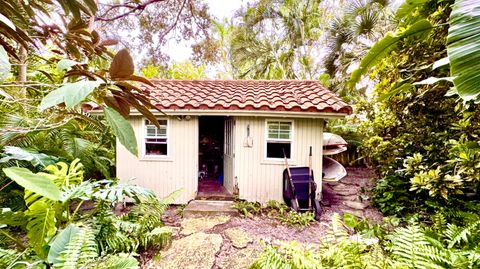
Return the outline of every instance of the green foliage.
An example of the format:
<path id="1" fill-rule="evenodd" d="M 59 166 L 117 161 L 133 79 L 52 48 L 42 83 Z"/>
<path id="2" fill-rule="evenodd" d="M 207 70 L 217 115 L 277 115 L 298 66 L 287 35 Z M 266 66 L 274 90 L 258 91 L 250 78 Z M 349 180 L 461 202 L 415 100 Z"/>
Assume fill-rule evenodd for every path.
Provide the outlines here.
<path id="1" fill-rule="evenodd" d="M 463 100 L 468 101 L 476 98 L 480 93 L 477 86 L 479 82 L 480 75 L 477 74 L 479 54 L 479 48 L 473 45 L 478 41 L 480 21 L 480 17 L 477 12 L 480 10 L 480 4 L 474 0 L 456 0 L 447 23 L 450 25 L 448 32 L 448 40 L 442 40 L 444 46 L 442 50 L 448 50 L 448 60 L 450 64 L 450 75 L 438 78 L 431 75 L 426 79 L 415 83 L 416 85 L 423 84 L 433 84 L 443 80 L 453 81 L 454 87 L 451 92 L 458 94 Z M 389 35 L 378 41 L 369 51 L 362 60 L 358 69 L 353 72 L 349 83 L 351 87 L 355 86 L 360 80 L 361 76 L 367 72 L 370 68 L 380 63 L 381 60 L 391 53 L 398 42 L 405 37 L 408 37 L 408 31 L 412 34 L 428 31 L 433 27 L 430 22 L 422 17 L 427 17 L 435 14 L 438 10 L 433 9 L 433 3 L 440 6 L 447 6 L 454 1 L 433 1 L 418 0 L 414 1 L 407 1 L 401 5 L 397 11 L 396 17 L 400 20 L 399 29 L 407 29 L 400 34 L 395 36 Z M 442 21 L 437 26 L 442 27 Z M 439 67 L 434 64 L 434 68 Z"/>
<path id="2" fill-rule="evenodd" d="M 73 235 L 55 260 L 53 268 L 68 268 L 73 269 L 82 267 L 85 263 L 89 260 L 95 259 L 98 255 L 97 244 L 95 240 L 95 236 L 94 231 L 90 228 L 87 227 L 83 228 L 79 228 L 75 234 Z"/>
<path id="3" fill-rule="evenodd" d="M 3 149 L 6 156 L 0 159 L 0 163 L 4 163 L 8 162 L 12 160 L 18 160 L 30 162 L 34 167 L 45 167 L 58 161 L 58 158 L 53 157 L 45 154 L 36 152 L 37 151 L 28 150 L 23 148 L 11 146 L 7 146 Z"/>
<path id="4" fill-rule="evenodd" d="M 451 76 L 454 77 L 453 82 L 456 89 L 461 98 L 466 101 L 474 99 L 480 94 L 478 87 L 480 80 L 480 74 L 476 71 L 480 66 L 480 47 L 473 45 L 480 42 L 479 38 L 480 34 L 480 2 L 473 0 L 456 0 L 453 6 L 449 21 L 450 25 L 448 36 L 448 44 L 447 48 L 450 65 Z"/>
<path id="5" fill-rule="evenodd" d="M 155 246 L 159 248 L 169 245 L 171 240 L 171 231 L 162 224 L 161 217 L 166 208 L 178 197 L 180 190 L 162 200 L 158 200 L 152 192 L 139 187 L 107 180 L 94 182 L 83 181 L 83 167 L 77 160 L 68 165 L 63 163 L 47 166 L 44 172 L 35 174 L 22 167 L 22 171 L 28 171 L 27 176 L 21 179 L 29 183 L 36 178 L 32 179 L 32 175 L 41 176 L 44 181 L 48 181 L 60 192 L 59 199 L 53 200 L 38 191 L 40 187 L 34 184 L 25 184 L 25 203 L 28 208 L 24 211 L 12 211 L 4 208 L 0 213 L 0 234 L 5 235 L 20 247 L 28 250 L 33 249 L 35 253 L 22 256 L 22 261 L 28 262 L 30 260 L 38 264 L 47 264 L 57 268 L 83 268 L 87 264 L 92 264 L 100 258 L 107 262 L 94 268 L 137 268 L 138 262 L 131 256 L 122 253 L 116 261 L 110 254 L 125 252 L 134 253 L 139 247 L 144 248 Z M 113 206 L 125 199 L 132 199 L 137 202 L 126 214 L 116 215 L 113 210 Z M 10 230 L 18 234 L 18 227 L 27 235 L 29 244 L 25 246 L 9 234 Z M 88 200 L 97 204 L 91 212 L 79 212 L 81 205 Z M 17 230 L 11 229 L 18 226 Z M 9 167 L 7 171 L 14 169 Z"/>
<path id="6" fill-rule="evenodd" d="M 310 225 L 311 223 L 315 222 L 315 214 L 312 212 L 307 212 L 299 213 L 295 211 L 292 210 L 287 213 L 283 214 L 279 214 L 273 217 L 274 218 L 280 220 L 281 223 L 290 226 L 305 227 Z"/>
<path id="7" fill-rule="evenodd" d="M 409 269 L 426 268 L 477 268 L 480 264 L 480 255 L 477 243 L 479 239 L 479 217 L 478 212 L 463 211 L 456 214 L 464 216 L 459 218 L 447 218 L 450 213 L 440 213 L 444 218 L 434 217 L 448 222 L 448 228 L 431 229 L 429 225 L 414 223 L 392 230 L 391 221 L 380 225 L 371 224 L 346 213 L 342 220 L 339 214 L 333 214 L 330 227 L 318 248 L 314 249 L 292 242 L 279 246 L 268 246 L 250 268 L 401 268 Z M 379 236 L 375 234 L 381 234 L 386 236 Z M 378 233 L 373 231 L 378 229 Z"/>
<path id="8" fill-rule="evenodd" d="M 206 72 L 206 66 L 203 65 L 197 66 L 190 62 L 182 62 L 180 63 L 174 63 L 168 70 L 169 74 L 168 78 L 175 79 L 204 79 L 207 77 Z"/>
<path id="9" fill-rule="evenodd" d="M 134 130 L 130 123 L 119 113 L 113 109 L 108 107 L 104 108 L 105 117 L 107 121 L 112 128 L 113 133 L 115 134 L 121 143 L 123 145 L 133 154 L 136 156 L 138 154 L 138 150 L 137 143 Z"/>
<path id="10" fill-rule="evenodd" d="M 458 99 L 450 94 L 446 95 L 451 89 L 448 81 L 440 81 L 433 84 L 425 84 L 413 83 L 428 78 L 449 76 L 448 66 L 441 63 L 447 55 L 446 46 L 448 29 L 448 23 L 452 1 L 428 1 L 428 3 L 416 5 L 411 13 L 399 22 L 399 26 L 406 28 L 415 21 L 428 20 L 435 26 L 429 36 L 423 39 L 408 38 L 398 43 L 395 49 L 378 63 L 371 76 L 378 80 L 372 100 L 358 104 L 359 111 L 365 113 L 367 120 L 360 126 L 360 132 L 366 135 L 361 151 L 373 162 L 381 177 L 374 191 L 374 201 L 376 206 L 385 213 L 403 215 L 417 212 L 428 213 L 443 207 L 462 207 L 463 200 L 478 199 L 478 180 L 480 172 L 476 165 L 479 161 L 480 153 L 477 138 L 480 132 L 478 105 L 472 102 L 461 103 Z"/>
<path id="11" fill-rule="evenodd" d="M 292 79 L 296 78 L 317 79 L 320 74 L 320 63 L 316 62 L 315 51 L 319 47 L 320 37 L 323 31 L 321 23 L 325 23 L 329 17 L 328 10 L 318 0 L 310 1 L 297 0 L 285 1 L 265 1 L 259 0 L 248 7 L 239 11 L 241 23 L 228 30 L 229 56 L 234 77 L 256 79 Z M 225 55 L 221 56 L 225 60 Z"/>
<path id="12" fill-rule="evenodd" d="M 28 190 L 43 196 L 54 201 L 60 200 L 60 191 L 56 185 L 47 177 L 39 174 L 35 174 L 26 168 L 12 167 L 10 168 L 4 168 L 3 171 L 7 177 L 13 180 L 18 184 Z"/>
<path id="13" fill-rule="evenodd" d="M 236 209 L 245 217 L 254 217 L 252 216 L 261 212 L 262 208 L 261 204 L 257 202 L 251 202 L 240 200 L 241 201 L 236 201 L 232 207 Z"/>
<path id="14" fill-rule="evenodd" d="M 268 217 L 279 221 L 283 224 L 290 226 L 304 227 L 308 226 L 315 221 L 315 214 L 312 212 L 307 212 L 299 213 L 295 211 L 290 208 L 284 203 L 275 200 L 271 200 L 264 206 L 257 202 L 251 202 L 240 200 L 235 202 L 233 208 L 237 209 L 244 217 L 252 217 L 258 214 L 264 214 Z"/>
<path id="15" fill-rule="evenodd" d="M 433 27 L 431 23 L 427 20 L 420 20 L 413 24 L 403 31 L 398 32 L 394 35 L 388 34 L 382 39 L 373 45 L 368 52 L 363 58 L 358 68 L 352 74 L 348 85 L 352 88 L 360 81 L 362 75 L 363 75 L 370 69 L 378 63 L 396 47 L 401 40 L 408 38 L 412 36 L 420 36 L 425 37 L 430 32 Z"/>
<path id="16" fill-rule="evenodd" d="M 53 263 L 54 263 L 58 262 L 58 258 L 62 252 L 66 249 L 67 245 L 71 242 L 76 234 L 80 232 L 80 228 L 79 228 L 73 224 L 68 225 L 68 226 L 55 236 L 55 238 L 49 243 L 50 247 L 48 254 L 48 262 Z"/>
<path id="17" fill-rule="evenodd" d="M 292 241 L 293 242 L 286 243 L 279 247 L 267 246 L 261 256 L 251 265 L 250 269 L 264 269 L 262 268 L 271 269 L 285 269 L 290 268 L 303 269 L 307 269 L 323 268 L 321 263 L 314 254 L 313 250 L 309 248 L 301 246 L 298 242 Z"/>

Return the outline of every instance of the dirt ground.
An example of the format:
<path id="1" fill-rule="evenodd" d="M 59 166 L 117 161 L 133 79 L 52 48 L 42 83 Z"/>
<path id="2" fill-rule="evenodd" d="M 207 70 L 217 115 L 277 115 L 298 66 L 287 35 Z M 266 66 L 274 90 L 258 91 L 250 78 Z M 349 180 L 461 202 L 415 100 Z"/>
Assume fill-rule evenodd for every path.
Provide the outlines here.
<path id="1" fill-rule="evenodd" d="M 320 221 L 312 223 L 310 226 L 300 228 L 283 225 L 279 221 L 270 219 L 266 216 L 258 215 L 251 218 L 247 218 L 239 216 L 230 218 L 227 222 L 219 224 L 204 231 L 207 234 L 220 234 L 224 240 L 219 250 L 215 255 L 215 262 L 212 268 L 226 268 L 221 266 L 219 262 L 238 252 L 238 249 L 232 246 L 232 242 L 225 238 L 225 230 L 232 228 L 240 228 L 246 232 L 249 236 L 259 239 L 267 244 L 280 241 L 290 241 L 294 240 L 303 244 L 318 244 L 328 229 L 333 213 L 340 213 L 349 212 L 360 217 L 364 217 L 373 222 L 380 222 L 383 216 L 374 208 L 370 204 L 371 194 L 370 192 L 375 182 L 375 174 L 370 170 L 366 168 L 347 168 L 348 176 L 336 183 L 322 183 L 322 205 L 323 213 Z M 182 217 L 177 207 L 172 206 L 164 214 L 163 219 L 166 225 L 181 228 Z M 144 261 L 149 260 L 153 252 L 142 254 Z M 175 234 L 173 238 L 175 240 L 185 237 L 180 234 Z M 160 266 L 155 268 L 164 268 Z"/>

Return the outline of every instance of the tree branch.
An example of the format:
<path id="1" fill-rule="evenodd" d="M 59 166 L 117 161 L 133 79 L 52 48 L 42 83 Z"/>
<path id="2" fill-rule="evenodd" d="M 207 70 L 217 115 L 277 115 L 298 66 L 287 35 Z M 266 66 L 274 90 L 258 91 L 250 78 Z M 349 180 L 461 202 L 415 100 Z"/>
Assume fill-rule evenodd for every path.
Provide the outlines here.
<path id="1" fill-rule="evenodd" d="M 175 28 L 178 22 L 182 12 L 183 12 L 184 7 L 185 7 L 188 0 L 184 0 L 180 8 L 180 9 L 177 14 L 174 22 L 160 35 L 159 39 L 160 43 L 162 43 L 161 42 L 165 36 Z"/>
<path id="2" fill-rule="evenodd" d="M 122 4 L 118 4 L 110 6 L 101 16 L 95 17 L 95 21 L 103 21 L 108 22 L 116 20 L 130 15 L 134 13 L 139 12 L 136 14 L 138 14 L 142 13 L 145 8 L 149 5 L 160 2 L 167 1 L 165 0 L 150 0 L 142 4 L 138 4 L 131 2 Z M 111 18 L 106 18 L 109 12 L 113 11 L 114 9 L 118 9 L 121 8 L 125 8 L 129 9 L 129 10 L 125 12 Z"/>

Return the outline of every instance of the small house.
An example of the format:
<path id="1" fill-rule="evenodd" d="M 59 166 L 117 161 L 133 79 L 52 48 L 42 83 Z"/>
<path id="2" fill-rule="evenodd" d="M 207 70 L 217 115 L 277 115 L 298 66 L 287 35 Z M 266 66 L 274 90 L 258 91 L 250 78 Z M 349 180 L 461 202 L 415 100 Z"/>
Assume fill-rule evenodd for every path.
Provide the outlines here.
<path id="1" fill-rule="evenodd" d="M 118 142 L 116 155 L 117 169 L 117 177 L 123 180 L 130 180 L 139 185 L 152 189 L 161 197 L 179 189 L 183 191 L 177 202 L 186 203 L 204 192 L 214 193 L 222 192 L 228 195 L 236 194 L 242 199 L 264 203 L 270 200 L 282 200 L 282 172 L 285 168 L 285 156 L 290 166 L 308 166 L 309 146 L 313 149 L 312 165 L 316 181 L 322 180 L 322 154 L 323 132 L 326 120 L 344 117 L 351 112 L 351 107 L 317 81 L 291 80 L 154 80 L 155 88 L 149 88 L 152 102 L 165 114 L 157 112 L 160 129 L 138 113 L 133 112 L 129 119 L 135 131 L 139 148 L 138 157 L 133 155 Z"/>

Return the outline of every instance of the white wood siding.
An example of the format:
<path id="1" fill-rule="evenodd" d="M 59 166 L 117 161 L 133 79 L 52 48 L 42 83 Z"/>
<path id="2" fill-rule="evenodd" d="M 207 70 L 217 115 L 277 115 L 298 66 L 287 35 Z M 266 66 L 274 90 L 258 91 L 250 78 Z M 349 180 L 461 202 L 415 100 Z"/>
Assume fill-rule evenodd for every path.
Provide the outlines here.
<path id="1" fill-rule="evenodd" d="M 240 198 L 250 201 L 257 201 L 262 203 L 266 203 L 270 200 L 278 200 L 283 201 L 282 192 L 282 173 L 285 167 L 283 159 L 276 161 L 266 160 L 266 148 L 265 144 L 266 122 L 267 119 L 262 117 L 236 117 L 235 152 L 235 174 L 237 178 Z M 292 155 L 288 165 L 293 166 L 308 166 L 309 148 L 312 145 L 313 153 L 312 163 L 315 179 L 318 185 L 317 192 L 317 198 L 321 193 L 322 158 L 323 128 L 323 119 L 288 119 L 293 121 L 293 134 Z M 250 136 L 253 140 L 253 147 L 245 147 L 244 143 L 247 138 L 247 126 L 250 125 Z M 275 120 L 275 118 L 268 118 L 268 120 Z M 286 118 L 281 118 L 281 120 L 286 120 Z"/>
<path id="2" fill-rule="evenodd" d="M 116 155 L 117 163 L 117 176 L 120 180 L 127 181 L 133 179 L 133 183 L 154 190 L 159 197 L 164 197 L 173 192 L 179 189 L 183 189 L 181 196 L 177 199 L 176 203 L 186 203 L 190 200 L 195 198 L 198 184 L 197 178 L 198 174 L 198 118 L 193 117 L 189 120 L 177 120 L 176 117 L 169 117 L 167 130 L 168 138 L 168 157 L 153 159 L 149 159 L 143 158 L 144 150 L 144 137 L 143 122 L 144 118 L 140 117 L 131 117 L 131 122 L 136 134 L 138 144 L 139 154 L 138 158 L 130 153 L 117 141 L 117 151 Z"/>

